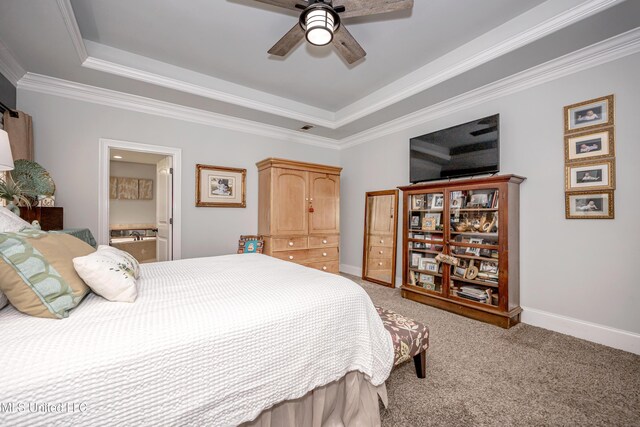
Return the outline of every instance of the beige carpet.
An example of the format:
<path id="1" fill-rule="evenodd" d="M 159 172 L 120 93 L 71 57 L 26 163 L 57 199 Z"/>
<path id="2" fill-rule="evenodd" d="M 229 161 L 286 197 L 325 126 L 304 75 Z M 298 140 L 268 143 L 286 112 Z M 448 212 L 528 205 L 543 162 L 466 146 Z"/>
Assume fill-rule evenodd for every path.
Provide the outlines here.
<path id="1" fill-rule="evenodd" d="M 363 286 L 375 303 L 428 324 L 431 333 L 430 348 L 427 352 L 427 379 L 416 378 L 413 363 L 408 363 L 394 370 L 387 382 L 390 406 L 382 411 L 383 426 L 583 426 L 590 425 L 613 426 L 640 426 L 640 356 L 528 325 L 521 324 L 507 330 L 469 319 L 401 298 L 399 290 L 387 288 L 345 275 Z"/>

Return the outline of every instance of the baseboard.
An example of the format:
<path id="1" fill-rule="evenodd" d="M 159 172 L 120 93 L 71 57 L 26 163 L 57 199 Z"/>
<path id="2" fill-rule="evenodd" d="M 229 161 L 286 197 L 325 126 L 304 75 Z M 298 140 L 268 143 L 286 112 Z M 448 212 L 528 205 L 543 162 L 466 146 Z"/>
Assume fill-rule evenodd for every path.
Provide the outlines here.
<path id="1" fill-rule="evenodd" d="M 344 264 L 340 264 L 340 272 L 353 275 L 360 277 L 362 273 L 362 268 L 360 267 L 353 266 Z"/>
<path id="2" fill-rule="evenodd" d="M 360 277 L 362 276 L 362 268 L 360 267 L 353 266 L 344 264 L 340 264 L 340 272 Z M 397 275 L 396 280 L 395 287 L 397 288 L 401 286 L 402 282 L 402 277 Z"/>
<path id="3" fill-rule="evenodd" d="M 522 322 L 530 325 L 539 327 L 611 347 L 630 352 L 636 354 L 640 354 L 640 334 L 622 330 L 577 319 L 543 311 L 527 307 L 523 307 Z"/>

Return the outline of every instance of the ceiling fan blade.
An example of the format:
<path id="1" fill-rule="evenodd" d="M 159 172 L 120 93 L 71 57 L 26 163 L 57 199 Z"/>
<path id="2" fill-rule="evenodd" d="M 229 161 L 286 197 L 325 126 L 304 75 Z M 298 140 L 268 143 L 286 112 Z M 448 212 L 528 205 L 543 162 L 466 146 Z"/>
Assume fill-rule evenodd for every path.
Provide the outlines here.
<path id="1" fill-rule="evenodd" d="M 412 9 L 415 0 L 334 0 L 333 5 L 335 7 L 344 7 L 345 11 L 339 14 L 342 19 L 347 18 L 379 14 L 408 9 Z"/>
<path id="2" fill-rule="evenodd" d="M 267 53 L 277 56 L 285 56 L 303 40 L 305 35 L 304 31 L 298 23 L 271 48 Z"/>
<path id="3" fill-rule="evenodd" d="M 350 65 L 366 56 L 366 52 L 347 30 L 344 25 L 341 25 L 334 35 L 332 43 L 337 49 L 340 54 Z"/>
<path id="4" fill-rule="evenodd" d="M 301 4 L 307 5 L 307 0 L 254 0 L 256 1 L 267 4 L 281 7 L 292 10 L 299 10 L 299 8 L 295 6 Z"/>

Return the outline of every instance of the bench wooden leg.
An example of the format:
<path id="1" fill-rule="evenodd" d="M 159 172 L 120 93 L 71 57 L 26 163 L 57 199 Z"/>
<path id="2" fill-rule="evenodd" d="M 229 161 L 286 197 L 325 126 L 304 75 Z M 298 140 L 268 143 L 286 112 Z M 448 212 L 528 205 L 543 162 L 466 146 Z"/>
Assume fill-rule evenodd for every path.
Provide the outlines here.
<path id="1" fill-rule="evenodd" d="M 426 378 L 426 350 L 423 350 L 422 352 L 415 356 L 413 357 L 416 371 L 417 378 Z"/>

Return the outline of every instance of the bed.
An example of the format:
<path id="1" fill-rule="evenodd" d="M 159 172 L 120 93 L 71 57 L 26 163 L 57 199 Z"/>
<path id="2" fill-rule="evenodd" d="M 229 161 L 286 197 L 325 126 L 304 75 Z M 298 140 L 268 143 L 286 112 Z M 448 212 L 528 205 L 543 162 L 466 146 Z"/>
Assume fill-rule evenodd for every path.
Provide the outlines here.
<path id="1" fill-rule="evenodd" d="M 260 424 L 270 410 L 311 397 L 316 391 L 348 379 L 351 384 L 359 380 L 362 394 L 383 393 L 385 383 L 393 364 L 393 345 L 371 301 L 362 288 L 348 279 L 257 254 L 243 254 L 141 265 L 137 302 L 132 304 L 108 302 L 92 293 L 64 320 L 41 319 L 23 315 L 10 306 L 0 311 L 0 405 L 0 425 L 210 425 L 229 426 L 249 423 Z"/>

